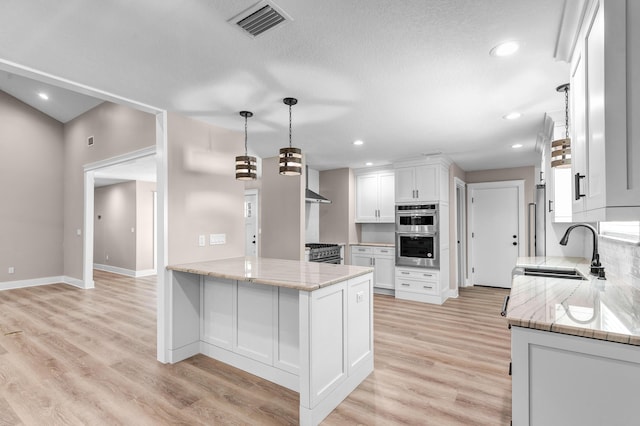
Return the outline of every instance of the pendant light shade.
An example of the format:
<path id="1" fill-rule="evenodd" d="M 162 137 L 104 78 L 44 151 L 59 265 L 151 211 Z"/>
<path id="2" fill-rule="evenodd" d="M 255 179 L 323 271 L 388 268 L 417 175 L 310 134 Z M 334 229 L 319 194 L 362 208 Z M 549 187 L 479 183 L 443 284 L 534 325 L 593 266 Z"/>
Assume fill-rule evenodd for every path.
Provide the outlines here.
<path id="1" fill-rule="evenodd" d="M 236 180 L 255 180 L 257 177 L 257 165 L 256 157 L 248 155 L 247 138 L 247 122 L 248 118 L 253 116 L 253 113 L 248 111 L 242 111 L 239 113 L 245 120 L 245 155 L 241 156 L 236 156 L 235 172 Z"/>
<path id="2" fill-rule="evenodd" d="M 297 99 L 288 97 L 283 99 L 283 103 L 289 106 L 289 147 L 281 148 L 279 152 L 279 172 L 281 175 L 292 176 L 301 175 L 302 167 L 302 151 L 298 148 L 292 147 L 292 120 L 291 113 L 292 105 L 297 104 Z"/>
<path id="3" fill-rule="evenodd" d="M 565 92 L 565 138 L 552 141 L 551 146 L 551 166 L 557 168 L 566 168 L 571 167 L 571 140 L 569 137 L 569 127 L 568 93 L 570 86 L 568 82 L 556 88 L 557 92 Z"/>

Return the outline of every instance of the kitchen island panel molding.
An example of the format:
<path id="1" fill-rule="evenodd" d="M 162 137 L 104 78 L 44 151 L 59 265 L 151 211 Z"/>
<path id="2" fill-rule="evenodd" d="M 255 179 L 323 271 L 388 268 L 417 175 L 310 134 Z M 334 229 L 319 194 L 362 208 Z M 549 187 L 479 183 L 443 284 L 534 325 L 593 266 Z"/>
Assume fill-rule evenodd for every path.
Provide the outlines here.
<path id="1" fill-rule="evenodd" d="M 229 275 L 237 274 L 230 265 L 239 265 L 238 259 L 231 259 L 218 274 L 215 267 L 225 260 L 199 263 L 204 268 L 199 270 L 194 264 L 170 266 L 172 278 L 172 333 L 171 362 L 178 362 L 198 353 L 203 354 L 300 393 L 300 425 L 317 425 L 373 371 L 373 274 L 371 269 L 340 265 L 314 265 L 309 269 L 302 262 L 255 258 L 243 260 L 252 264 L 252 276 L 266 283 L 259 284 L 253 280 L 228 279 Z M 291 266 L 291 271 L 282 274 L 284 287 L 278 287 L 278 278 L 263 273 L 287 265 Z M 288 278 L 290 274 L 305 271 L 309 274 L 300 276 L 301 284 L 296 289 Z"/>

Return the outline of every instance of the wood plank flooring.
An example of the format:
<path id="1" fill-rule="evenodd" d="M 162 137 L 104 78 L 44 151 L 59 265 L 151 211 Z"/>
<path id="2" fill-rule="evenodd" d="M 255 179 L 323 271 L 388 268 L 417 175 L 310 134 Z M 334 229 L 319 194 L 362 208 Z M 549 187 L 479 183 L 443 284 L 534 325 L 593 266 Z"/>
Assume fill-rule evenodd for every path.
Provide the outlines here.
<path id="1" fill-rule="evenodd" d="M 0 291 L 0 425 L 39 425 L 52 424 L 89 425 L 157 425 L 161 424 L 210 425 L 295 425 L 298 421 L 298 394 L 200 355 L 174 365 L 164 365 L 156 362 L 155 277 L 134 279 L 96 270 L 96 289 L 80 290 L 63 284 L 4 291 Z M 511 411 L 511 381 L 508 372 L 510 353 L 510 337 L 505 320 L 498 315 L 507 290 L 484 288 L 460 289 L 460 298 L 447 301 L 443 306 L 427 305 L 376 295 L 374 300 L 375 370 L 322 424 L 327 425 L 393 425 L 509 425 Z"/>

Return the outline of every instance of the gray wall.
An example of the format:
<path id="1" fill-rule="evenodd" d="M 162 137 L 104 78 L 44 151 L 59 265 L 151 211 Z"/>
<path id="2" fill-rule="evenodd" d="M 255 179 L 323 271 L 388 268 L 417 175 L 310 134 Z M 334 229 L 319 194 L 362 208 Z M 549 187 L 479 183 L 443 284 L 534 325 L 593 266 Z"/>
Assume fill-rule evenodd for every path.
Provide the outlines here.
<path id="1" fill-rule="evenodd" d="M 155 145 L 155 116 L 123 106 L 105 102 L 64 125 L 65 148 L 64 157 L 64 275 L 82 280 L 83 272 L 83 237 L 77 235 L 76 229 L 83 229 L 84 217 L 84 165 Z M 94 145 L 90 147 L 86 143 L 87 136 L 94 136 Z"/>
<path id="2" fill-rule="evenodd" d="M 133 271 L 140 271 L 153 269 L 154 242 L 153 192 L 156 187 L 156 183 L 132 181 L 101 187 L 95 189 L 94 206 L 94 263 L 112 266 Z"/>
<path id="3" fill-rule="evenodd" d="M 262 230 L 261 248 L 260 249 L 261 257 L 300 260 L 304 259 L 305 228 L 304 219 L 305 215 L 304 196 L 304 178 L 300 176 L 281 176 L 278 171 L 278 157 L 263 158 L 262 183 L 262 205 L 261 210 L 262 220 L 261 224 Z"/>
<path id="4" fill-rule="evenodd" d="M 170 112 L 168 116 L 168 168 L 169 186 L 168 191 L 169 264 L 244 256 L 244 182 L 235 180 L 235 156 L 243 152 L 244 137 L 242 133 L 225 130 L 211 125 Z M 226 244 L 209 246 L 209 236 L 211 234 L 226 234 Z M 206 235 L 206 247 L 198 247 L 198 236 L 202 234 Z"/>
<path id="5" fill-rule="evenodd" d="M 57 121 L 28 106 L 4 92 L 0 92 L 0 282 L 59 276 L 63 274 L 62 232 L 63 226 L 63 125 Z M 7 274 L 10 265 L 15 268 L 15 274 Z"/>
<path id="6" fill-rule="evenodd" d="M 337 169 L 320 172 L 320 194 L 328 198 L 333 203 L 320 205 L 320 241 L 334 243 L 343 243 L 347 244 L 359 241 L 356 233 L 355 214 L 355 183 L 352 170 L 348 168 Z M 345 249 L 345 264 L 350 263 L 350 251 L 347 246 Z"/>

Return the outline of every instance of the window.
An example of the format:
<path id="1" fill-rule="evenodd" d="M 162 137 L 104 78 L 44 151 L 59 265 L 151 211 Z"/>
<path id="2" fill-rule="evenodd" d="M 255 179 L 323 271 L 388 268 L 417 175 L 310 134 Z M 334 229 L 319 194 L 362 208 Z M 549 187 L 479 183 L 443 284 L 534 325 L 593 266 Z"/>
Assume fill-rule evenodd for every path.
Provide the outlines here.
<path id="1" fill-rule="evenodd" d="M 600 235 L 613 238 L 636 243 L 640 241 L 640 221 L 627 221 L 625 222 L 600 222 Z"/>

